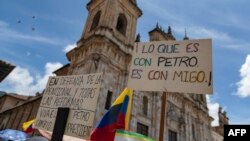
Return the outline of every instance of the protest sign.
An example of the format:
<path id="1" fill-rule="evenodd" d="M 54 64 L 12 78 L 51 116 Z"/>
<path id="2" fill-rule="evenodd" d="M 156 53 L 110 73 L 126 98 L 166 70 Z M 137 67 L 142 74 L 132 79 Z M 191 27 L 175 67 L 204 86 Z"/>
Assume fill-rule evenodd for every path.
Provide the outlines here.
<path id="1" fill-rule="evenodd" d="M 136 43 L 134 48 L 133 55 L 131 63 L 130 72 L 128 82 L 128 87 L 135 90 L 152 91 L 182 92 L 185 93 L 195 93 L 200 94 L 213 93 L 212 68 L 212 58 L 211 39 L 202 39 L 198 40 L 194 40 L 172 41 L 162 41 L 143 43 Z"/>
<path id="2" fill-rule="evenodd" d="M 35 124 L 35 128 L 42 129 L 49 131 L 53 131 L 54 126 L 58 108 L 61 107 L 66 107 L 70 108 L 69 114 L 67 122 L 65 131 L 65 135 L 67 135 L 81 138 L 88 139 L 91 131 L 94 120 L 97 102 L 98 97 L 99 95 L 100 87 L 102 80 L 102 75 L 99 73 L 96 74 L 78 75 L 50 77 L 47 84 L 46 88 L 44 91 L 43 95 L 37 115 Z"/>

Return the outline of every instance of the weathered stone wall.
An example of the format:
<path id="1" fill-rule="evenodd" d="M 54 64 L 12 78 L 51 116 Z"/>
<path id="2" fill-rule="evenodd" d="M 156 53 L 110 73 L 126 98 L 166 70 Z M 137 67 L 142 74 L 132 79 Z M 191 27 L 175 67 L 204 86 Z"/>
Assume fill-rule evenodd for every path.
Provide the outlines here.
<path id="1" fill-rule="evenodd" d="M 26 102 L 22 104 L 5 111 L 1 113 L 0 114 L 0 130 L 7 129 L 13 129 L 22 130 L 22 124 L 27 121 L 31 120 L 35 118 L 39 107 L 40 106 L 41 96 L 37 97 L 32 100 L 27 100 Z"/>
<path id="2" fill-rule="evenodd" d="M 207 111 L 203 111 L 202 108 L 197 108 L 198 106 L 196 104 L 183 94 L 173 93 L 167 93 L 167 101 L 165 119 L 165 131 L 164 136 L 165 140 L 168 140 L 168 130 L 176 132 L 178 141 L 190 141 L 196 140 L 198 141 L 203 140 L 212 141 L 210 130 L 211 130 L 210 122 L 211 124 L 211 117 L 209 116 Z M 135 92 L 134 99 L 131 118 L 130 129 L 135 132 L 137 128 L 137 122 L 141 123 L 149 127 L 148 135 L 153 138 L 158 139 L 159 137 L 160 118 L 161 114 L 161 98 L 162 94 L 153 92 Z M 143 96 L 147 96 L 149 100 L 149 106 L 147 115 L 143 115 L 142 108 L 142 100 Z M 194 133 L 195 137 L 193 137 L 193 132 L 192 126 L 194 126 Z"/>
<path id="3" fill-rule="evenodd" d="M 4 97 L 0 98 L 1 99 L 0 104 L 1 105 L 0 109 L 0 113 L 6 110 L 11 108 L 12 107 L 13 107 L 18 104 L 19 104 L 25 100 L 18 99 L 11 96 L 5 95 L 7 96 L 2 96 Z"/>

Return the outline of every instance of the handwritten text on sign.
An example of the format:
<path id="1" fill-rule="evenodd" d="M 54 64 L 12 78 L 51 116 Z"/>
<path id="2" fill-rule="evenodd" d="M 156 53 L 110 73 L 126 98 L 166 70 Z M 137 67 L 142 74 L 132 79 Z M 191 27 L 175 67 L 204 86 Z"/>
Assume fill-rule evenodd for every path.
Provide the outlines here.
<path id="1" fill-rule="evenodd" d="M 38 128 L 44 129 L 49 131 L 53 131 L 54 126 L 57 113 L 57 107 L 69 107 L 70 110 L 65 131 L 65 134 L 68 135 L 81 138 L 88 139 L 91 131 L 94 120 L 96 108 L 97 100 L 99 95 L 99 91 L 102 79 L 101 74 L 89 74 L 87 75 L 64 76 L 54 77 L 50 77 L 48 81 L 47 86 L 44 92 L 38 112 L 35 124 L 35 127 Z"/>
<path id="2" fill-rule="evenodd" d="M 136 43 L 134 49 L 131 65 L 130 74 L 128 82 L 128 87 L 135 90 L 154 91 L 182 92 L 187 93 L 196 93 L 200 94 L 211 93 L 213 92 L 212 75 L 212 58 L 211 39 L 202 39 L 200 40 L 195 40 L 173 41 L 164 41 L 144 43 Z"/>

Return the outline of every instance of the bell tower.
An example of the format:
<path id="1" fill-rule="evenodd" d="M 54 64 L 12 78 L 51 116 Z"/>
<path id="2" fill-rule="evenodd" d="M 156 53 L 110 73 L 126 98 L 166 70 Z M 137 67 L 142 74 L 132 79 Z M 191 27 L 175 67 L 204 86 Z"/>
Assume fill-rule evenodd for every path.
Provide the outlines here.
<path id="1" fill-rule="evenodd" d="M 91 0 L 87 5 L 88 12 L 88 17 L 80 40 L 78 43 L 82 44 L 81 43 L 83 40 L 92 38 L 95 36 L 104 36 L 108 39 L 123 46 L 132 47 L 135 39 L 136 28 L 137 20 L 142 14 L 142 12 L 137 5 L 136 0 Z"/>
<path id="2" fill-rule="evenodd" d="M 100 92 L 98 101 L 96 114 L 94 126 L 103 115 L 123 89 L 127 86 L 127 81 L 130 62 L 133 49 L 133 45 L 135 41 L 136 28 L 137 24 L 137 20 L 142 14 L 142 12 L 137 5 L 136 0 L 90 0 L 86 7 L 88 11 L 88 16 L 81 36 L 79 41 L 77 42 L 77 46 L 66 54 L 67 57 L 70 63 L 55 71 L 56 75 L 73 75 L 95 73 L 103 73 L 103 80 Z"/>
<path id="3" fill-rule="evenodd" d="M 136 32 L 137 20 L 142 14 L 142 12 L 138 6 L 136 0 L 90 0 L 86 6 L 88 12 L 88 16 L 81 36 L 75 48 L 67 53 L 67 58 L 72 63 L 65 68 L 55 73 L 62 74 L 66 72 L 68 75 L 73 74 L 79 74 L 101 72 L 103 71 L 103 68 L 101 69 L 105 63 L 110 66 L 111 65 L 119 70 L 127 73 L 133 47 Z M 100 62 L 107 61 L 104 63 Z"/>

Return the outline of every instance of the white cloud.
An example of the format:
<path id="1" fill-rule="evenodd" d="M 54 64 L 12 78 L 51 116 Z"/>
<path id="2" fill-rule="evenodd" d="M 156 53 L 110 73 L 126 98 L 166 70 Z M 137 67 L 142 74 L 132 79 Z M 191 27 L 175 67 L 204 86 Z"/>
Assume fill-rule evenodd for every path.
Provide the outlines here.
<path id="1" fill-rule="evenodd" d="M 228 42 L 232 41 L 233 38 L 226 33 L 224 32 L 219 31 L 212 29 L 207 28 L 199 26 L 192 26 L 187 29 L 187 33 L 189 37 L 194 38 L 211 38 L 221 42 Z M 180 35 L 184 35 L 184 33 L 185 27 L 183 26 L 172 26 L 175 28 L 173 28 L 176 33 Z"/>
<path id="2" fill-rule="evenodd" d="M 30 56 L 32 54 L 30 52 L 26 52 L 26 56 Z"/>
<path id="3" fill-rule="evenodd" d="M 28 95 L 31 91 L 29 86 L 34 82 L 34 78 L 33 78 L 28 70 L 24 68 L 17 66 L 9 75 L 3 82 L 8 84 L 9 85 L 9 89 L 8 87 L 9 92 L 21 93 L 22 94 Z"/>
<path id="4" fill-rule="evenodd" d="M 235 50 L 240 51 L 250 51 L 250 43 L 249 41 L 240 39 L 236 37 L 234 37 L 225 32 L 216 30 L 216 29 L 199 26 L 192 26 L 188 28 L 187 29 L 187 33 L 191 40 L 192 39 L 210 38 L 213 40 L 213 44 L 217 46 L 222 48 L 226 48 Z M 174 25 L 173 28 L 174 32 L 181 36 L 184 36 L 185 27 L 181 25 Z"/>
<path id="5" fill-rule="evenodd" d="M 3 21 L 0 21 L 0 28 L 7 27 L 8 25 L 9 24 Z"/>
<path id="6" fill-rule="evenodd" d="M 76 47 L 76 44 L 68 44 L 64 49 L 63 51 L 66 53 Z"/>
<path id="7" fill-rule="evenodd" d="M 248 42 L 241 41 L 237 41 L 233 43 L 226 46 L 227 47 L 231 49 L 234 49 L 239 50 L 240 49 L 244 51 L 249 51 L 250 47 L 250 43 Z"/>
<path id="8" fill-rule="evenodd" d="M 36 78 L 37 82 L 36 80 L 37 83 L 34 85 L 33 86 L 34 91 L 36 89 L 43 90 L 45 87 L 47 83 L 47 81 L 50 75 L 51 77 L 53 72 L 54 71 L 63 66 L 62 64 L 57 62 L 58 63 L 54 63 L 48 62 L 47 64 L 46 62 L 45 69 L 45 73 L 43 77 L 41 77 L 37 76 Z"/>
<path id="9" fill-rule="evenodd" d="M 218 31 L 211 29 L 209 29 L 201 27 L 195 27 L 191 29 L 191 31 L 192 35 L 196 38 L 209 38 L 211 37 L 220 41 L 227 41 L 225 42 L 231 41 L 232 37 L 231 37 L 227 34 L 223 32 Z"/>
<path id="10" fill-rule="evenodd" d="M 250 55 L 248 55 L 245 62 L 241 67 L 240 72 L 241 80 L 238 82 L 237 83 L 238 88 L 237 91 L 236 95 L 237 95 L 244 98 L 247 97 L 249 97 L 250 95 Z"/>
<path id="11" fill-rule="evenodd" d="M 220 106 L 219 103 L 215 102 L 212 98 L 211 100 L 211 96 L 207 96 L 207 103 L 209 111 L 209 115 L 214 118 L 214 121 L 212 122 L 212 126 L 218 126 L 219 124 L 219 123 L 218 120 L 219 122 L 218 111 Z"/>
<path id="12" fill-rule="evenodd" d="M 9 75 L 3 82 L 3 85 L 4 83 L 5 87 L 0 89 L 3 91 L 10 92 L 12 92 L 23 95 L 35 95 L 36 92 L 42 92 L 42 91 L 45 87 L 49 76 L 51 76 L 53 71 L 54 71 L 62 66 L 62 64 L 57 62 L 55 63 L 48 62 L 45 66 L 45 74 L 42 76 L 38 75 L 32 76 L 28 69 L 17 66 Z"/>

